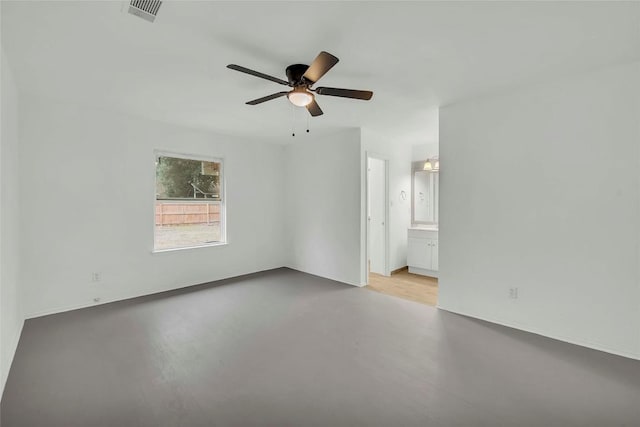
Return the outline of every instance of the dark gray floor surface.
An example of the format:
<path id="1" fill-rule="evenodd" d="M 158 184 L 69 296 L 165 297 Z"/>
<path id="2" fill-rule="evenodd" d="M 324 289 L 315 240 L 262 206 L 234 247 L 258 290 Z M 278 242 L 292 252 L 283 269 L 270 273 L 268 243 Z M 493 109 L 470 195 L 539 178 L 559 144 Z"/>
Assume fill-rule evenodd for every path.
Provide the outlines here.
<path id="1" fill-rule="evenodd" d="M 277 270 L 183 290 L 35 319 L 26 322 L 1 404 L 1 427 L 196 426 L 634 426 L 640 425 L 640 363 L 445 312 L 423 305 L 285 269 Z"/>

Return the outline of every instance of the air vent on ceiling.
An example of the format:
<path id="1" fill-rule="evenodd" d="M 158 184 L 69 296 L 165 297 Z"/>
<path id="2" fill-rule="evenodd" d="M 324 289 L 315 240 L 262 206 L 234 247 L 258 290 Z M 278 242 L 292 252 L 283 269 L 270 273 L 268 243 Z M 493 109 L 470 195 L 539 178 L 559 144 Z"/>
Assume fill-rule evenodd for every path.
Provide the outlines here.
<path id="1" fill-rule="evenodd" d="M 157 0 L 130 0 L 129 13 L 142 18 L 150 22 L 154 22 L 157 15 L 159 9 L 163 1 Z"/>

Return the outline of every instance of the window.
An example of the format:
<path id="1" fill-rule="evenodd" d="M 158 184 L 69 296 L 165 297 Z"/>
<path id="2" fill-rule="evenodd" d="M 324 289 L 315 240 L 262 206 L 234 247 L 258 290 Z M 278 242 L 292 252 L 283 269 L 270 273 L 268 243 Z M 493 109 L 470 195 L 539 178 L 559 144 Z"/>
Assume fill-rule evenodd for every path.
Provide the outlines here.
<path id="1" fill-rule="evenodd" d="M 154 250 L 156 251 L 216 245 L 225 242 L 223 186 L 223 165 L 221 160 L 174 154 L 156 153 L 156 181 Z"/>

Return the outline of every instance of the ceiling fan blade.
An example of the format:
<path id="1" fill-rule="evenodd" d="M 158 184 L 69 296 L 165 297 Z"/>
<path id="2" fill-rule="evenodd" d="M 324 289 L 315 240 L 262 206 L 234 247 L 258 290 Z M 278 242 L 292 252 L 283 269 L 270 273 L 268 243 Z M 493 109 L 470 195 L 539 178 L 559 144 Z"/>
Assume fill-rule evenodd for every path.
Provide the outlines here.
<path id="1" fill-rule="evenodd" d="M 324 51 L 322 51 L 314 60 L 307 70 L 303 76 L 307 81 L 314 83 L 316 82 L 334 66 L 339 60 L 338 58 Z"/>
<path id="2" fill-rule="evenodd" d="M 284 92 L 280 92 L 276 93 L 260 98 L 256 99 L 246 102 L 246 104 L 251 105 L 255 105 L 274 99 L 284 96 L 289 93 L 285 91 Z"/>
<path id="3" fill-rule="evenodd" d="M 323 112 L 317 103 L 314 99 L 311 103 L 306 106 L 306 107 L 309 112 L 313 117 L 318 116 L 323 114 Z"/>
<path id="4" fill-rule="evenodd" d="M 367 91 L 347 89 L 335 88 L 323 87 L 319 87 L 314 91 L 320 95 L 324 95 L 357 99 L 366 100 L 370 100 L 373 95 L 373 91 Z"/>
<path id="5" fill-rule="evenodd" d="M 289 83 L 287 81 L 259 72 L 234 64 L 228 64 L 227 68 L 237 71 L 252 75 L 257 77 L 272 81 L 284 85 L 289 86 Z"/>

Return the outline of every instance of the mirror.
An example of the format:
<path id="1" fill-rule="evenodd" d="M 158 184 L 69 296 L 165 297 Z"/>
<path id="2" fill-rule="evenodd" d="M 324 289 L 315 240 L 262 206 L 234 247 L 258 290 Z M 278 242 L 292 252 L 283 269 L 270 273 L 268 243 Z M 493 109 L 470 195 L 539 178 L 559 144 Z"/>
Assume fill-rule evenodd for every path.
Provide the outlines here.
<path id="1" fill-rule="evenodd" d="M 429 224 L 433 225 L 438 223 L 439 170 L 424 170 L 425 161 L 417 162 L 413 165 L 412 184 L 412 224 Z"/>

